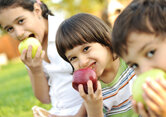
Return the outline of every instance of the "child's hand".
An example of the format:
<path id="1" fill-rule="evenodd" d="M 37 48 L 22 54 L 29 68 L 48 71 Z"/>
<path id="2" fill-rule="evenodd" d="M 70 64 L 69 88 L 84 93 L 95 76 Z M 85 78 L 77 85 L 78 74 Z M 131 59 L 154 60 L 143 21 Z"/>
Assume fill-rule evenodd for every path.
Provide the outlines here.
<path id="1" fill-rule="evenodd" d="M 140 117 L 157 117 L 159 116 L 155 115 L 155 113 L 149 109 L 147 111 L 145 108 L 143 104 L 139 102 L 140 103 L 136 103 L 136 101 L 134 100 L 132 100 L 132 103 L 134 111 L 138 114 L 142 116 Z"/>
<path id="2" fill-rule="evenodd" d="M 58 117 L 53 115 L 43 108 L 36 106 L 35 105 L 32 109 L 33 113 L 33 117 Z"/>
<path id="3" fill-rule="evenodd" d="M 21 55 L 21 57 L 20 57 L 24 64 L 25 64 L 31 69 L 35 69 L 39 67 L 41 67 L 43 58 L 44 58 L 45 53 L 43 50 L 41 55 L 41 52 L 42 48 L 43 47 L 39 46 L 35 56 L 32 60 L 32 55 L 31 57 L 32 53 L 32 46 L 29 46 L 27 50 L 26 49 L 24 50 L 23 51 Z"/>
<path id="4" fill-rule="evenodd" d="M 85 93 L 83 87 L 83 85 L 79 85 L 78 90 L 79 88 L 79 92 L 81 96 L 84 100 L 85 107 L 87 111 L 88 115 L 88 117 L 92 116 L 92 117 L 96 116 L 94 117 L 97 117 L 101 115 L 102 117 L 103 113 L 103 110 L 102 112 L 103 107 L 103 103 L 102 92 L 101 85 L 99 81 L 97 83 L 98 87 L 97 85 L 97 89 L 94 93 L 92 81 L 90 79 L 87 84 L 88 88 L 88 94 Z"/>
<path id="5" fill-rule="evenodd" d="M 143 85 L 143 89 L 145 93 L 144 94 L 144 98 L 147 105 L 153 112 L 161 116 L 162 117 L 166 117 L 166 106 L 165 108 L 166 104 L 166 80 L 162 78 L 159 78 L 155 80 L 151 80 L 147 79 L 146 83 Z"/>

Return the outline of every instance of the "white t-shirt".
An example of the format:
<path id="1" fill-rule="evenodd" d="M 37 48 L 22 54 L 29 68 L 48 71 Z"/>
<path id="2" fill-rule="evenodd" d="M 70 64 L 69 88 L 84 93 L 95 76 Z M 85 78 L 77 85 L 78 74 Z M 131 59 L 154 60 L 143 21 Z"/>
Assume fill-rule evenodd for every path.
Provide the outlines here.
<path id="1" fill-rule="evenodd" d="M 47 52 L 50 63 L 48 63 L 44 61 L 43 62 L 44 71 L 48 77 L 48 83 L 50 87 L 50 91 L 49 93 L 51 98 L 52 108 L 50 111 L 52 114 L 61 115 L 75 115 L 78 111 L 83 101 L 81 97 L 78 92 L 73 89 L 72 84 L 72 69 L 71 65 L 62 59 L 59 55 L 57 51 L 55 42 L 56 34 L 58 28 L 60 24 L 64 19 L 62 16 L 49 16 L 48 19 L 49 26 L 48 27 L 48 45 Z"/>

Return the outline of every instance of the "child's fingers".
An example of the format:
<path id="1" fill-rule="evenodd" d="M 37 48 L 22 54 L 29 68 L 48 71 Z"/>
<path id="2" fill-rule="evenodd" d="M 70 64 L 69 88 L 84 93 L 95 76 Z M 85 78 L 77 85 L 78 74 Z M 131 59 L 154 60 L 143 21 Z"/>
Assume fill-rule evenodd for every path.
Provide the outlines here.
<path id="1" fill-rule="evenodd" d="M 137 104 L 135 100 L 132 100 L 132 105 L 133 109 L 137 114 L 138 112 Z"/>
<path id="2" fill-rule="evenodd" d="M 28 61 L 32 59 L 32 45 L 29 45 L 28 48 L 26 57 Z"/>
<path id="3" fill-rule="evenodd" d="M 97 81 L 97 89 L 95 93 L 97 96 L 102 96 L 102 90 L 100 81 Z"/>
<path id="4" fill-rule="evenodd" d="M 144 94 L 143 95 L 144 99 L 149 109 L 150 110 L 151 110 L 158 114 L 160 113 L 160 111 L 157 105 L 155 104 L 157 103 L 155 103 Z"/>
<path id="5" fill-rule="evenodd" d="M 163 87 L 166 87 L 165 84 L 166 86 L 165 82 L 166 82 L 163 78 L 163 80 L 161 79 L 163 83 L 160 83 L 155 80 L 150 81 L 150 85 L 153 89 L 161 98 L 165 98 L 166 96 L 166 88 Z"/>
<path id="6" fill-rule="evenodd" d="M 145 109 L 143 104 L 139 102 L 137 105 L 138 107 L 137 106 L 138 110 L 138 113 L 143 117 L 149 117 L 148 114 Z"/>
<path id="7" fill-rule="evenodd" d="M 157 113 L 155 113 L 149 108 L 147 109 L 150 117 L 159 117 L 155 114 Z"/>
<path id="8" fill-rule="evenodd" d="M 161 97 L 163 98 L 166 97 L 166 89 L 163 87 L 166 87 L 166 86 L 163 85 L 166 85 L 165 81 L 166 82 L 164 79 L 163 81 L 161 77 L 159 80 L 159 78 L 156 80 L 147 79 L 146 82 L 147 86 L 149 86 L 152 90 L 156 92 L 156 94 L 157 94 Z M 163 82 L 162 84 L 160 81 L 161 79 Z"/>
<path id="9" fill-rule="evenodd" d="M 156 80 L 160 85 L 161 83 L 161 85 L 166 91 L 166 80 L 163 78 L 157 78 Z"/>
<path id="10" fill-rule="evenodd" d="M 88 89 L 88 95 L 92 97 L 94 97 L 94 95 L 93 84 L 91 80 L 90 79 L 87 83 Z"/>
<path id="11" fill-rule="evenodd" d="M 40 117 L 39 113 L 37 112 L 33 112 L 33 117 Z"/>
<path id="12" fill-rule="evenodd" d="M 84 91 L 83 86 L 81 83 L 78 87 L 78 91 L 79 91 L 81 97 L 85 100 L 86 100 L 86 95 Z"/>
<path id="13" fill-rule="evenodd" d="M 152 81 L 145 82 L 147 83 L 145 84 L 143 89 L 144 89 L 145 92 L 148 97 L 147 100 L 149 97 L 149 103 L 151 100 L 151 103 L 154 103 L 158 106 L 160 106 L 160 108 L 164 108 L 166 104 L 166 91 L 161 85 L 161 84 L 154 80 L 150 80 Z"/>
<path id="14" fill-rule="evenodd" d="M 26 56 L 27 50 L 25 49 L 24 49 L 21 54 L 20 58 L 24 63 Z"/>
<path id="15" fill-rule="evenodd" d="M 165 84 L 163 80 L 163 84 L 160 82 L 162 81 L 161 78 L 159 82 L 159 80 L 152 80 L 146 83 L 144 88 L 145 94 L 144 98 L 146 103 L 151 110 L 155 113 L 162 116 L 163 116 L 163 113 L 165 117 L 166 110 L 165 108 L 166 102 L 166 91 L 164 87 L 161 85 Z"/>
<path id="16" fill-rule="evenodd" d="M 39 46 L 36 53 L 35 58 L 35 59 L 39 59 L 41 56 L 42 47 L 40 46 Z"/>
<path id="17" fill-rule="evenodd" d="M 43 51 L 42 49 L 41 58 L 44 59 L 45 53 L 44 49 Z"/>
<path id="18" fill-rule="evenodd" d="M 160 96 L 160 95 L 157 94 L 151 86 L 148 85 L 150 84 L 145 83 L 147 84 L 143 84 L 143 88 L 145 95 L 144 97 L 146 101 L 150 102 L 150 101 L 155 103 L 158 104 L 162 104 L 163 102 L 163 101 Z M 153 82 L 153 86 L 159 89 L 160 89 L 157 83 L 155 82 Z M 150 82 L 152 82 L 151 80 Z"/>

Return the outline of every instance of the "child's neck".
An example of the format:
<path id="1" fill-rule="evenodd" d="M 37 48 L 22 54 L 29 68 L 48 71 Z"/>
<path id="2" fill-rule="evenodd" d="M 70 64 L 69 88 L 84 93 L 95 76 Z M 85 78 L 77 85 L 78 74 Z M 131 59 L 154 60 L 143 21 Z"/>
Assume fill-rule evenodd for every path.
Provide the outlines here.
<path id="1" fill-rule="evenodd" d="M 106 70 L 104 71 L 102 76 L 100 77 L 102 77 L 101 81 L 107 84 L 111 83 L 115 78 L 117 74 L 119 67 L 120 63 L 120 59 L 118 58 L 112 62 L 111 67 L 109 70 Z"/>
<path id="2" fill-rule="evenodd" d="M 50 63 L 50 62 L 47 55 L 48 39 L 48 20 L 44 19 L 43 18 L 45 25 L 45 32 L 44 37 L 42 41 L 42 45 L 41 43 L 42 47 L 42 48 L 45 52 L 44 60 L 49 63 Z"/>

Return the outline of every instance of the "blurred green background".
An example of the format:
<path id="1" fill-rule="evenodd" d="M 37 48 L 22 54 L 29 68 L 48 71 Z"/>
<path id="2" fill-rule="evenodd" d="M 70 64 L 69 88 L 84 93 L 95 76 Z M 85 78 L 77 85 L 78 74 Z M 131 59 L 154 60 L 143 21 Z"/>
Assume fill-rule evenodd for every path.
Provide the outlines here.
<path id="1" fill-rule="evenodd" d="M 31 109 L 34 105 L 37 105 L 46 108 L 44 109 L 48 109 L 52 106 L 50 105 L 41 104 L 35 97 L 34 97 L 31 86 L 29 77 L 28 76 L 25 66 L 19 59 L 16 59 L 9 61 L 7 65 L 3 66 L 1 66 L 0 71 L 0 112 L 0 117 L 33 117 Z"/>
<path id="2" fill-rule="evenodd" d="M 18 43 L 12 39 L 6 39 L 8 41 L 3 41 L 5 40 L 3 37 L 7 35 L 5 32 L 1 31 L 0 34 L 0 55 L 5 55 L 6 59 L 7 57 L 7 62 L 4 63 L 6 64 L 0 64 L 0 117 L 33 117 L 32 111 L 31 108 L 35 105 L 37 105 L 44 108 L 48 110 L 52 107 L 49 104 L 48 105 L 40 103 L 35 97 L 33 93 L 29 77 L 26 70 L 25 65 L 21 62 L 19 58 L 19 54 L 17 49 Z M 82 12 L 87 12 L 96 15 L 100 17 L 103 11 L 110 0 L 43 0 L 53 12 L 65 13 L 66 18 L 77 13 Z M 131 0 L 119 0 L 122 4 L 126 5 Z M 0 63 L 1 63 L 3 59 L 0 59 Z"/>

